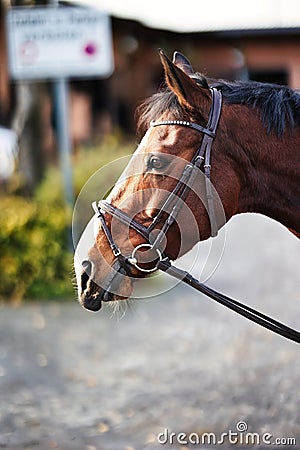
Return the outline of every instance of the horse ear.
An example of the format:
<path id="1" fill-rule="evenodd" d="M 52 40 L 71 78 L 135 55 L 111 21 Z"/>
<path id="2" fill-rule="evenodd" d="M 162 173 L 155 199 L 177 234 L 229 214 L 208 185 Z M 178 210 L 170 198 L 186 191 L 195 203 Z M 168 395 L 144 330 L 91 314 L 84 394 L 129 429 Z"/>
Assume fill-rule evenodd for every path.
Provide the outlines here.
<path id="1" fill-rule="evenodd" d="M 195 74 L 190 62 L 189 61 L 186 57 L 179 52 L 177 51 L 175 51 L 173 55 L 173 64 L 174 64 L 182 70 L 189 76 L 194 76 L 194 74 Z"/>
<path id="2" fill-rule="evenodd" d="M 166 81 L 170 89 L 174 92 L 177 97 L 179 101 L 183 106 L 194 107 L 198 105 L 197 99 L 200 94 L 207 96 L 209 96 L 205 89 L 202 89 L 190 76 L 177 65 L 172 62 L 165 54 L 162 50 L 159 50 L 160 57 L 164 68 Z M 183 60 L 187 62 L 186 58 L 181 55 L 176 54 L 177 63 L 180 59 L 180 66 Z"/>

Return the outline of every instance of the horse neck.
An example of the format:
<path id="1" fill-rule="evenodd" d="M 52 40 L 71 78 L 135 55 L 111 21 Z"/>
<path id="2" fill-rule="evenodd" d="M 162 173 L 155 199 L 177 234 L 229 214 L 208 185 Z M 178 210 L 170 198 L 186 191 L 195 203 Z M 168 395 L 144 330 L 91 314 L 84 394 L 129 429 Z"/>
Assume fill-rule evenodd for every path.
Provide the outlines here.
<path id="1" fill-rule="evenodd" d="M 240 172 L 241 185 L 237 209 L 236 213 L 249 212 L 261 213 L 281 223 L 296 232 L 300 233 L 300 128 L 295 128 L 291 131 L 287 130 L 283 138 L 278 138 L 274 131 L 268 133 L 257 116 L 253 113 L 253 121 L 248 119 L 245 123 L 244 133 L 241 129 L 239 135 L 235 136 L 235 145 L 231 146 L 231 153 L 236 162 Z"/>

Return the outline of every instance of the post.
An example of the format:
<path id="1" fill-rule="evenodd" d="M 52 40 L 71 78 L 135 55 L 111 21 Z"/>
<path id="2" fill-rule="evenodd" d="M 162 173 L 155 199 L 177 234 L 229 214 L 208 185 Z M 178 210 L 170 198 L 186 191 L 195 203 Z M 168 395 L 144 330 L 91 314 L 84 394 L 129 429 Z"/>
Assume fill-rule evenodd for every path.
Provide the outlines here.
<path id="1" fill-rule="evenodd" d="M 62 175 L 65 199 L 68 206 L 74 207 L 74 198 L 73 181 L 71 159 L 72 148 L 70 139 L 69 118 L 69 92 L 68 83 L 66 78 L 61 77 L 61 78 L 54 79 L 54 92 L 55 114 L 56 127 L 59 152 L 60 164 Z M 55 8 L 59 8 L 59 0 L 50 0 L 50 5 Z"/>
<path id="2" fill-rule="evenodd" d="M 73 208 L 74 202 L 73 179 L 72 175 L 71 154 L 72 148 L 70 139 L 69 120 L 69 97 L 68 84 L 66 78 L 59 78 L 54 81 L 54 96 L 55 108 L 56 126 L 60 161 L 60 165 L 62 173 L 64 192 L 66 203 Z"/>

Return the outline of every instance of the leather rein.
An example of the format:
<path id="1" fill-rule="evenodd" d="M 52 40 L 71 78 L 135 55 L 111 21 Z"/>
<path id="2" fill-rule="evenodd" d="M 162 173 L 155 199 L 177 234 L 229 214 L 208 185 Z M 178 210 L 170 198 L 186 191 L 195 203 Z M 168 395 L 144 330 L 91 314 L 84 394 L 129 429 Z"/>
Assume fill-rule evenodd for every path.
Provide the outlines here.
<path id="1" fill-rule="evenodd" d="M 218 231 L 210 178 L 210 159 L 213 140 L 216 134 L 222 106 L 222 94 L 215 88 L 211 88 L 212 104 L 207 124 L 205 128 L 195 123 L 189 121 L 171 120 L 150 123 L 152 127 L 176 125 L 191 128 L 203 134 L 203 138 L 200 146 L 195 153 L 192 159 L 185 167 L 180 178 L 172 192 L 170 193 L 162 207 L 147 228 L 136 221 L 123 211 L 104 200 L 92 204 L 97 217 L 100 221 L 108 242 L 114 255 L 120 263 L 119 271 L 123 271 L 124 275 L 133 276 L 131 271 L 132 267 L 143 273 L 150 273 L 160 269 L 173 277 L 182 281 L 208 297 L 248 319 L 275 333 L 300 344 L 300 333 L 280 322 L 248 306 L 212 289 L 193 277 L 190 273 L 174 266 L 169 258 L 162 249 L 161 245 L 164 240 L 169 229 L 175 221 L 183 203 L 190 191 L 198 170 L 203 168 L 205 176 L 205 186 L 207 202 L 207 212 L 210 220 L 212 237 L 217 236 Z M 105 212 L 134 230 L 147 241 L 135 247 L 130 256 L 123 255 L 113 238 L 104 216 Z M 138 259 L 145 251 L 152 251 L 155 256 L 155 265 L 151 268 L 145 268 Z M 155 228 L 157 224 L 161 222 L 166 210 L 170 213 L 160 229 Z M 159 233 L 152 233 L 155 229 Z"/>

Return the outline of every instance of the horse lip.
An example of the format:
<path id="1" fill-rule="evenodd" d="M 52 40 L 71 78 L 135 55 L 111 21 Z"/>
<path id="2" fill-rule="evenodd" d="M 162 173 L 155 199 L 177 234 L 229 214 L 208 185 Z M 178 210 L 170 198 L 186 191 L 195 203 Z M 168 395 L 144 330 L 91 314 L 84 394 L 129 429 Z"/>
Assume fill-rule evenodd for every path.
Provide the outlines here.
<path id="1" fill-rule="evenodd" d="M 99 293 L 95 293 L 89 296 L 84 295 L 84 292 L 81 298 L 81 303 L 84 308 L 88 310 L 93 312 L 97 312 L 101 309 L 102 305 L 102 302 L 108 302 L 113 301 L 115 296 L 114 293 L 110 292 L 109 290 L 101 289 Z"/>

